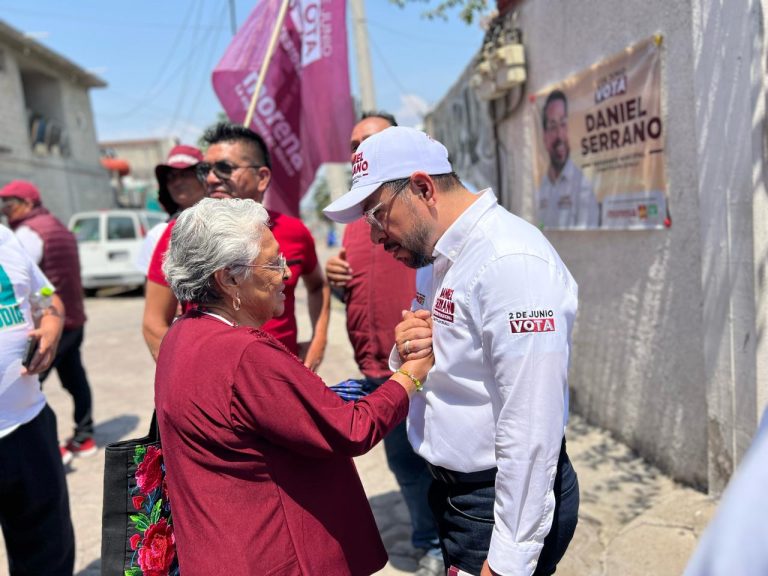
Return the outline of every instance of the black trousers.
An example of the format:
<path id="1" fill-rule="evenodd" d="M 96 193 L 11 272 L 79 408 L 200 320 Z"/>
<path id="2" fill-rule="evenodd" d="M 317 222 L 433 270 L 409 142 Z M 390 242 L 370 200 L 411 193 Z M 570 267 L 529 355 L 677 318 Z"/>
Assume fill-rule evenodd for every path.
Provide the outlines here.
<path id="1" fill-rule="evenodd" d="M 0 524 L 6 544 L 11 576 L 73 576 L 75 552 L 74 533 L 71 520 L 66 481 L 57 439 L 56 418 L 52 410 L 46 405 L 39 415 L 0 440 Z"/>
<path id="2" fill-rule="evenodd" d="M 441 546 L 446 567 L 454 566 L 472 574 L 479 574 L 488 552 L 494 525 L 495 486 L 493 482 L 449 484 L 435 479 L 430 490 L 429 501 L 438 526 Z M 579 497 L 578 478 L 567 455 L 563 439 L 554 486 L 555 506 L 552 526 L 543 544 L 534 576 L 547 576 L 554 574 L 557 564 L 563 556 L 573 536 L 578 520 Z"/>
<path id="3" fill-rule="evenodd" d="M 81 441 L 93 436 L 92 399 L 90 386 L 84 369 L 81 360 L 80 348 L 83 341 L 84 327 L 79 328 L 63 331 L 56 356 L 50 368 L 40 375 L 40 383 L 44 382 L 50 373 L 52 369 L 56 369 L 62 385 L 72 397 L 74 405 L 74 421 L 75 425 L 74 440 Z"/>

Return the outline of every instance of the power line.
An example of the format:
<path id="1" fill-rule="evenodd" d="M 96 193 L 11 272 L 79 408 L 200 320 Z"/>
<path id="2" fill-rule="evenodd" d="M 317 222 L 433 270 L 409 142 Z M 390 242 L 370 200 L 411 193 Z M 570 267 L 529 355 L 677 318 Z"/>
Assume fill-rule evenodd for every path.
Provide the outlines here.
<path id="1" fill-rule="evenodd" d="M 169 125 L 168 131 L 172 133 L 179 116 L 183 102 L 187 92 L 187 86 L 189 82 L 191 68 L 186 68 L 182 77 L 181 84 L 173 116 Z M 199 40 L 200 33 L 198 30 L 197 35 L 191 37 L 192 41 L 190 51 L 191 54 L 195 47 L 199 48 L 201 43 Z M 201 0 L 197 5 L 196 24 L 199 24 L 202 18 L 203 8 L 203 4 Z"/>
<path id="2" fill-rule="evenodd" d="M 405 33 L 401 30 L 384 25 L 374 20 L 367 19 L 366 23 L 369 27 L 373 27 L 401 38 L 406 38 L 417 42 L 420 44 L 426 44 L 433 45 L 438 44 L 448 46 L 454 46 L 455 42 L 450 41 L 450 39 L 446 39 L 446 36 L 439 37 L 428 37 L 421 35 L 411 34 Z"/>
<path id="3" fill-rule="evenodd" d="M 369 38 L 369 41 L 384 67 L 387 72 L 390 76 L 394 83 L 398 88 L 402 94 L 407 94 L 408 92 L 398 78 L 392 69 L 387 62 L 382 50 L 381 51 L 375 41 L 371 38 Z"/>
<path id="4" fill-rule="evenodd" d="M 217 55 L 213 48 L 217 45 L 217 44 L 222 31 L 220 28 L 214 37 L 211 38 L 210 48 L 207 50 L 208 54 L 208 58 L 206 64 L 203 68 L 204 73 L 203 75 L 197 91 L 192 101 L 192 105 L 186 119 L 191 122 L 197 110 L 202 92 L 205 86 L 210 85 L 211 77 L 208 71 L 212 71 L 213 61 Z"/>
<path id="5" fill-rule="evenodd" d="M 18 3 L 7 5 L 0 3 L 0 8 L 2 8 L 4 14 L 13 14 L 33 16 L 37 19 L 61 21 L 65 20 L 77 23 L 82 25 L 82 27 L 91 28 L 93 24 L 97 24 L 103 27 L 110 27 L 124 29 L 127 27 L 134 29 L 148 28 L 155 29 L 162 29 L 166 31 L 174 30 L 165 23 L 133 22 L 122 20 L 117 21 L 113 19 L 109 20 L 104 20 L 96 18 L 84 18 L 80 16 L 73 16 L 72 13 L 59 13 L 48 11 L 40 11 L 21 9 L 17 9 Z M 199 26 L 200 30 L 214 30 L 225 29 L 227 25 L 207 25 Z M 183 30 L 182 26 L 179 30 Z"/>
<path id="6" fill-rule="evenodd" d="M 104 116 L 115 118 L 119 118 L 131 115 L 137 111 L 149 101 L 155 98 L 166 86 L 170 82 L 176 80 L 180 72 L 193 64 L 193 59 L 180 59 L 180 63 L 171 73 L 167 69 L 172 60 L 181 41 L 181 39 L 186 29 L 187 22 L 193 12 L 191 10 L 186 12 L 184 21 L 172 43 L 171 49 L 166 59 L 160 67 L 155 81 L 153 82 L 154 86 L 147 91 L 144 96 L 140 98 L 138 104 L 126 111 L 113 114 L 106 113 Z M 200 0 L 195 0 L 196 4 Z"/>

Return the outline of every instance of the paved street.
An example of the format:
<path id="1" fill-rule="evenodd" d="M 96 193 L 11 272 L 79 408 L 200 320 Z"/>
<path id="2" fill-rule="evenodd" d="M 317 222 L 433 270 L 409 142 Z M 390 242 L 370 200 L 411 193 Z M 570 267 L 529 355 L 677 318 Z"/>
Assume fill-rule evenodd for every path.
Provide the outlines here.
<path id="1" fill-rule="evenodd" d="M 604 432 L 573 416 L 568 434 L 568 449 L 580 479 L 582 501 L 580 523 L 573 543 L 556 573 L 566 576 L 634 575 L 679 576 L 715 505 L 701 493 L 676 485 Z M 101 449 L 96 457 L 76 459 L 67 475 L 77 542 L 77 575 L 94 576 L 100 573 L 100 521 L 102 492 L 103 446 L 118 439 L 145 435 L 152 412 L 153 365 L 139 332 L 144 299 L 135 294 L 103 296 L 86 300 L 88 317 L 84 358 L 93 388 L 97 441 Z M 377 446 L 372 452 L 356 461 L 390 555 L 390 564 L 378 574 L 389 576 L 407 574 L 416 568 L 409 542 L 408 514 L 387 467 L 382 446 Z M 335 301 L 328 350 L 320 372 L 326 383 L 335 383 L 357 373 L 345 332 L 343 307 Z M 60 439 L 70 435 L 72 402 L 62 389 L 55 375 L 44 386 L 58 418 Z M 310 330 L 305 316 L 300 317 L 301 336 L 306 337 Z M 4 549 L 0 551 L 0 575 L 7 573 Z M 296 310 L 306 312 L 301 294 Z"/>

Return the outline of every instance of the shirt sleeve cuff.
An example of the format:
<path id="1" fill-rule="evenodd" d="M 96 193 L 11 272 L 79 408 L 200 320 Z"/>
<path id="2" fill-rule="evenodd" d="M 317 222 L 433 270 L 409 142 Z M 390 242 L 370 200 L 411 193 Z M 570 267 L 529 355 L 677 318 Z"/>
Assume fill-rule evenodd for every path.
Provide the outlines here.
<path id="1" fill-rule="evenodd" d="M 398 353 L 396 344 L 394 345 L 390 354 L 389 359 L 389 369 L 394 373 L 402 366 L 402 362 Z"/>
<path id="2" fill-rule="evenodd" d="M 488 555 L 488 564 L 495 573 L 504 576 L 530 576 L 535 572 L 538 560 L 543 547 L 543 543 L 535 542 L 518 543 L 506 541 L 504 537 L 498 530 L 494 530 Z"/>

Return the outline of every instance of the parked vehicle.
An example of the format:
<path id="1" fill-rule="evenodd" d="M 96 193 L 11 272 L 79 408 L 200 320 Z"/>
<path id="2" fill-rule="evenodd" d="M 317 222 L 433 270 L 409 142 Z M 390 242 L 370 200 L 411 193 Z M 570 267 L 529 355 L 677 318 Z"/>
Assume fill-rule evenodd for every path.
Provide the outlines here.
<path id="1" fill-rule="evenodd" d="M 165 221 L 166 217 L 163 213 L 139 210 L 117 209 L 74 213 L 69 222 L 69 228 L 76 236 L 78 243 L 83 287 L 90 293 L 101 287 L 116 286 L 137 287 L 144 284 L 145 275 L 135 267 L 134 261 L 141 248 L 146 233 L 155 225 Z"/>

